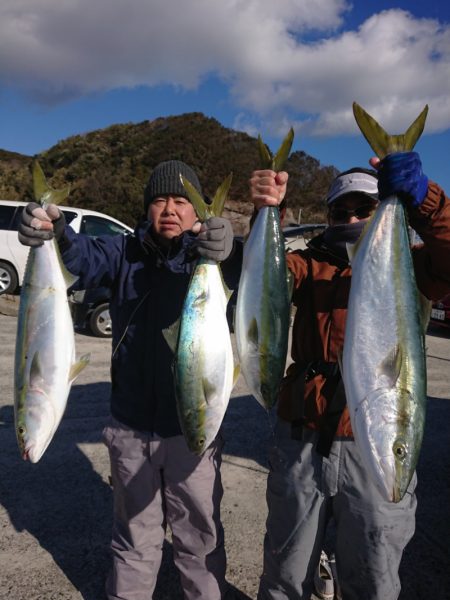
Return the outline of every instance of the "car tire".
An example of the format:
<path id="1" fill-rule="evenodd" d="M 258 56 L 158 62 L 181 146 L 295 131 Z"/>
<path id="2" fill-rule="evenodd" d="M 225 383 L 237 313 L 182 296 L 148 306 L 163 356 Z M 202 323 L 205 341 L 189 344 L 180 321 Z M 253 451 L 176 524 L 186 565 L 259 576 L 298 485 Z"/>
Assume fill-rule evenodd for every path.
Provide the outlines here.
<path id="1" fill-rule="evenodd" d="M 0 261 L 0 294 L 13 294 L 16 290 L 18 286 L 18 279 L 17 274 L 14 268 L 9 264 L 3 261 Z"/>
<path id="2" fill-rule="evenodd" d="M 104 338 L 111 337 L 112 334 L 111 321 L 109 310 L 109 303 L 102 303 L 95 308 L 92 312 L 89 319 L 89 327 L 92 333 L 97 337 L 102 337 Z"/>

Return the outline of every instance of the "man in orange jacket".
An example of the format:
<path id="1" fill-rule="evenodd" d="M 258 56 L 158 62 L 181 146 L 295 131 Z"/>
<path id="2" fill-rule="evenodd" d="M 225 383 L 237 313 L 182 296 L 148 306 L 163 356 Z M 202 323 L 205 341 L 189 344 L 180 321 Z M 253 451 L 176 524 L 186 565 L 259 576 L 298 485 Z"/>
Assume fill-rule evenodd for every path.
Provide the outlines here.
<path id="1" fill-rule="evenodd" d="M 450 292 L 450 201 L 439 186 L 429 181 L 423 173 L 419 156 L 413 152 L 389 154 L 381 163 L 373 158 L 371 162 L 377 171 L 358 168 L 340 174 L 332 183 L 327 198 L 329 226 L 323 234 L 313 239 L 306 250 L 298 250 L 287 255 L 287 264 L 294 277 L 293 304 L 298 307 L 293 326 L 291 364 L 280 390 L 275 440 L 270 450 L 270 470 L 267 489 L 268 517 L 264 548 L 264 567 L 257 600 L 309 600 L 313 589 L 314 573 L 319 562 L 328 521 L 332 516 L 336 523 L 336 560 L 342 596 L 346 600 L 395 600 L 401 591 L 398 570 L 404 548 L 414 533 L 416 501 L 414 477 L 404 498 L 398 503 L 387 502 L 369 478 L 354 441 L 337 361 L 343 346 L 351 273 L 345 244 L 357 241 L 365 223 L 381 200 L 395 194 L 403 198 L 406 205 L 410 224 L 426 242 L 412 250 L 418 288 L 428 299 L 438 299 Z M 269 205 L 278 205 L 284 198 L 288 176 L 286 172 L 255 171 L 250 181 L 250 193 L 256 209 Z"/>

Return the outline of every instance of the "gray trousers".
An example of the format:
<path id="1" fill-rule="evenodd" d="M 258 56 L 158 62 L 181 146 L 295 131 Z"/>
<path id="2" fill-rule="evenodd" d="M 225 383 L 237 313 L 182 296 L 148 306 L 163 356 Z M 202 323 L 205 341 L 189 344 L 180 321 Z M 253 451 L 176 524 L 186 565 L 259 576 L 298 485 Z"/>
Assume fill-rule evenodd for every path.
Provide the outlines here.
<path id="1" fill-rule="evenodd" d="M 336 524 L 336 567 L 344 600 L 396 600 L 401 592 L 398 570 L 404 548 L 414 533 L 416 501 L 414 493 L 416 482 L 415 475 L 402 501 L 396 504 L 385 501 L 364 470 L 355 442 L 350 440 L 334 441 L 328 458 L 324 458 L 315 451 L 316 433 L 304 429 L 302 441 L 292 440 L 290 424 L 279 420 L 276 427 L 275 440 L 270 450 L 270 469 L 267 491 L 268 514 L 266 535 L 264 542 L 264 566 L 257 600 L 309 600 L 313 591 L 314 571 L 318 565 L 328 520 L 332 515 Z"/>
<path id="2" fill-rule="evenodd" d="M 220 437 L 200 458 L 190 452 L 182 435 L 165 439 L 135 431 L 112 419 L 103 432 L 103 439 L 109 451 L 113 486 L 114 512 L 111 549 L 113 561 L 112 570 L 106 582 L 106 592 L 109 600 L 151 600 L 162 556 L 162 549 L 167 523 L 172 531 L 174 561 L 179 571 L 185 600 L 220 600 L 225 594 L 225 580 L 226 562 L 223 529 L 220 519 L 220 504 L 223 494 L 220 472 L 222 442 Z"/>

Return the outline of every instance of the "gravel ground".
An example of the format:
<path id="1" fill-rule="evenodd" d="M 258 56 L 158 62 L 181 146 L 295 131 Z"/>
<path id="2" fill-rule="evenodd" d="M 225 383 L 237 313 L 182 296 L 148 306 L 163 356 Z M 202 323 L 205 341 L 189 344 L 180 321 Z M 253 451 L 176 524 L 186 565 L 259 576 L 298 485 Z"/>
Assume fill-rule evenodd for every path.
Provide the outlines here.
<path id="1" fill-rule="evenodd" d="M 77 355 L 91 352 L 91 362 L 72 388 L 66 413 L 54 439 L 41 461 L 35 465 L 22 461 L 18 452 L 14 430 L 12 377 L 16 322 L 14 306 L 2 300 L 0 305 L 0 378 L 2 393 L 0 407 L 0 600 L 104 600 L 103 584 L 108 565 L 108 547 L 111 524 L 112 503 L 107 452 L 99 439 L 108 411 L 109 366 L 110 341 L 76 333 Z M 405 552 L 401 568 L 403 588 L 400 600 L 450 599 L 449 545 L 450 533 L 450 334 L 431 328 L 427 339 L 429 375 L 429 399 L 426 431 L 419 467 L 417 532 Z M 267 472 L 266 445 L 271 433 L 271 420 L 248 393 L 241 376 L 234 390 L 223 428 L 226 441 L 222 471 L 225 492 L 222 508 L 228 558 L 228 579 L 241 593 L 241 598 L 255 599 L 261 569 L 262 545 L 266 515 L 265 492 Z M 182 600 L 178 578 L 172 562 L 170 537 L 167 538 L 155 600 Z"/>

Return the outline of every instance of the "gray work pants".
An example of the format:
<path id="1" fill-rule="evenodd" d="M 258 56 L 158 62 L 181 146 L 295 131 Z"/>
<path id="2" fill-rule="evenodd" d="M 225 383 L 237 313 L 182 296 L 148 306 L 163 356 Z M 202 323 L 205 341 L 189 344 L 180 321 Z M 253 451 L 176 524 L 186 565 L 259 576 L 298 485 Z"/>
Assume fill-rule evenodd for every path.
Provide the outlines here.
<path id="1" fill-rule="evenodd" d="M 108 600 L 151 600 L 162 556 L 162 549 L 167 523 L 172 531 L 174 561 L 179 571 L 185 600 L 220 600 L 225 594 L 225 578 L 226 564 L 223 529 L 220 519 L 220 504 L 223 493 L 220 472 L 222 442 L 220 437 L 200 458 L 190 452 L 182 435 L 164 439 L 139 432 L 125 426 L 112 418 L 103 433 L 103 439 L 109 451 L 113 486 L 114 512 L 111 549 L 113 561 L 112 570 L 106 582 Z"/>
<path id="2" fill-rule="evenodd" d="M 291 439 L 291 424 L 278 420 L 274 443 L 270 450 L 270 471 L 268 479 L 267 496 L 268 509 L 267 530 L 264 543 L 264 566 L 257 600 L 309 600 L 313 589 L 314 571 L 318 565 L 328 519 L 332 515 L 336 523 L 336 564 L 343 600 L 396 600 L 401 592 L 398 570 L 404 548 L 414 533 L 416 501 L 414 493 L 416 482 L 415 474 L 404 498 L 397 504 L 385 501 L 363 468 L 358 450 L 353 440 L 333 441 L 329 457 L 325 459 L 314 450 L 318 434 L 304 429 L 302 441 Z"/>

